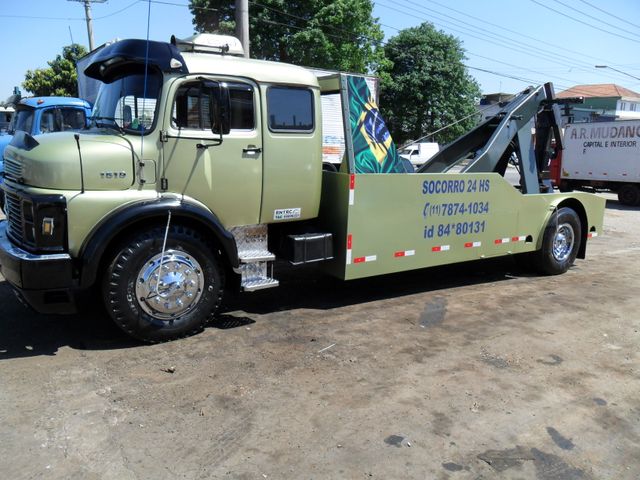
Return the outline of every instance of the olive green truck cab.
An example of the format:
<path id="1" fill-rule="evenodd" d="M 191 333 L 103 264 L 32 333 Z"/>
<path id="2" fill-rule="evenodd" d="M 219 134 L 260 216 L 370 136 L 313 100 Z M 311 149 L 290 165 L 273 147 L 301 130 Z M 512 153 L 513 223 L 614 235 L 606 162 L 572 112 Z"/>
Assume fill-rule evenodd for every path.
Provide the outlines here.
<path id="1" fill-rule="evenodd" d="M 526 89 L 499 114 L 443 149 L 417 172 L 399 156 L 363 77 L 343 74 L 317 75 L 303 67 L 241 58 L 235 39 L 202 35 L 169 43 L 125 39 L 99 50 L 84 73 L 103 82 L 94 107 L 91 128 L 77 133 L 62 132 L 38 137 L 19 131 L 5 152 L 6 221 L 0 222 L 0 264 L 3 275 L 25 302 L 44 313 L 74 313 L 80 296 L 90 290 L 100 290 L 107 311 L 125 332 L 146 342 L 165 341 L 199 331 L 214 314 L 226 289 L 254 290 L 278 286 L 272 267 L 278 258 L 296 265 L 315 262 L 329 273 L 346 280 L 504 255 L 525 254 L 546 274 L 564 273 L 577 257 L 584 258 L 588 239 L 601 233 L 605 200 L 587 193 L 552 193 L 544 180 L 551 137 L 560 138 L 551 86 Z M 339 168 L 323 161 L 322 98 L 340 101 L 344 134 L 343 161 Z M 516 162 L 521 180 L 515 187 L 503 177 L 509 162 Z M 531 141 L 531 118 L 536 122 L 535 142 Z"/>

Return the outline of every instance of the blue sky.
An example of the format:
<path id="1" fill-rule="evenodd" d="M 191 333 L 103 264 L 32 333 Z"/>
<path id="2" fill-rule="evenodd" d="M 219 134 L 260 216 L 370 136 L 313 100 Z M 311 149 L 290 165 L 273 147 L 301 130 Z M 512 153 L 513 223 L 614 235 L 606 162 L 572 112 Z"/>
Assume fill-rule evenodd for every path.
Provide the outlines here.
<path id="1" fill-rule="evenodd" d="M 577 84 L 612 83 L 640 92 L 640 74 L 640 1 L 634 0 L 376 0 L 374 14 L 381 23 L 387 39 L 397 34 L 398 30 L 430 21 L 439 29 L 462 40 L 468 59 L 469 73 L 477 79 L 484 93 L 520 91 L 528 85 L 553 81 L 558 92 Z M 0 16 L 4 32 L 3 67 L 0 76 L 0 100 L 10 95 L 14 86 L 22 84 L 27 69 L 42 68 L 72 41 L 88 46 L 84 9 L 80 2 L 65 0 L 1 0 Z M 105 3 L 93 3 L 95 45 L 99 45 L 114 38 L 145 38 L 147 33 L 147 15 L 150 7 L 149 39 L 168 41 L 171 35 L 186 37 L 194 32 L 186 0 L 125 0 L 109 0 Z M 595 69 L 596 64 L 607 65 L 614 69 Z M 250 0 L 250 8 L 260 8 Z"/>

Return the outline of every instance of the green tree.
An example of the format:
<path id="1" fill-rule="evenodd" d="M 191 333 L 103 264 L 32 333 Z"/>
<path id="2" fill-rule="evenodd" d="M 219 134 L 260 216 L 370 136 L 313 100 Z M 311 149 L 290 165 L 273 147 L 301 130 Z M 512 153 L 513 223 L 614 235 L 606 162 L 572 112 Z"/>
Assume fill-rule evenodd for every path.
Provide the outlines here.
<path id="1" fill-rule="evenodd" d="M 258 2 L 250 2 L 250 28 L 251 56 L 255 58 L 280 61 L 313 67 L 365 73 L 375 71 L 385 64 L 382 40 L 384 35 L 376 19 L 372 17 L 373 5 L 372 0 L 262 0 Z M 191 0 L 190 8 L 194 16 L 193 23 L 197 31 L 233 34 L 235 16 L 234 0 Z"/>
<path id="2" fill-rule="evenodd" d="M 468 73 L 463 63 L 465 56 L 460 40 L 435 29 L 431 23 L 424 23 L 419 26 L 402 30 L 385 45 L 386 56 L 391 65 L 381 73 L 381 110 L 395 141 L 400 145 L 410 140 L 415 140 L 451 124 L 464 117 L 471 115 L 469 118 L 448 128 L 426 140 L 447 143 L 475 126 L 477 119 L 473 114 L 480 95 L 479 85 Z"/>
<path id="3" fill-rule="evenodd" d="M 49 67 L 44 69 L 28 70 L 25 76 L 23 87 L 36 96 L 78 96 L 76 63 L 77 59 L 85 55 L 87 51 L 82 45 L 76 44 L 63 47 L 62 55 L 57 55 L 55 59 L 48 62 Z"/>

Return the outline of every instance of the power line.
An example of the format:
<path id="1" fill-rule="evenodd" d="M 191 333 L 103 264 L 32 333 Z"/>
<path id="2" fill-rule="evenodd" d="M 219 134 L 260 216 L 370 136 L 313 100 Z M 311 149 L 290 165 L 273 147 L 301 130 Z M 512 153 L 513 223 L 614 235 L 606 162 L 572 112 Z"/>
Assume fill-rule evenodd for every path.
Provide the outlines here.
<path id="1" fill-rule="evenodd" d="M 74 1 L 79 3 L 83 3 L 85 11 L 85 15 L 87 30 L 89 46 L 90 52 L 94 49 L 93 26 L 92 21 L 93 23 L 91 8 L 91 3 L 103 3 L 107 0 L 67 0 L 70 1 Z"/>
<path id="2" fill-rule="evenodd" d="M 640 36 L 639 34 L 626 30 L 616 25 L 614 25 L 589 14 L 580 11 L 576 11 L 582 15 L 600 22 L 608 26 L 610 26 L 619 30 L 630 34 L 636 36 Z M 573 8 L 571 7 L 560 0 L 552 0 L 559 4 L 569 9 Z"/>
<path id="3" fill-rule="evenodd" d="M 484 30 L 449 15 L 430 10 L 429 13 L 452 18 L 455 22 L 467 25 L 476 30 L 480 30 L 482 37 L 474 36 L 475 31 L 470 30 L 468 27 L 462 27 L 466 30 L 459 30 L 454 27 L 440 25 L 447 29 L 500 47 L 539 58 L 548 62 L 553 62 L 562 65 L 570 65 L 575 68 L 587 72 L 592 72 L 593 66 L 587 63 L 580 63 L 574 60 L 570 57 L 558 54 L 551 54 L 541 55 L 538 47 L 517 41 L 505 36 L 501 36 Z M 378 5 L 404 14 L 410 16 L 415 19 L 415 12 L 410 12 L 399 10 L 397 5 L 392 6 L 388 6 L 378 2 Z M 410 0 L 402 0 L 416 6 L 421 8 L 421 5 Z M 603 75 L 613 79 L 618 79 L 619 77 L 615 75 Z M 483 20 L 476 17 L 471 17 L 479 21 L 487 23 Z M 437 21 L 429 20 L 436 25 L 439 25 Z M 556 57 L 561 60 L 554 61 L 552 57 Z M 450 22 L 445 20 L 445 23 L 450 24 Z M 427 20 L 423 16 L 422 19 Z"/>
<path id="4" fill-rule="evenodd" d="M 590 3 L 585 0 L 578 0 L 585 4 L 601 12 L 618 20 L 628 24 L 637 28 L 640 28 L 640 26 L 636 24 L 634 24 L 624 19 L 604 10 L 604 9 L 598 7 Z"/>
<path id="5" fill-rule="evenodd" d="M 86 21 L 85 17 L 57 17 L 45 16 L 23 15 L 4 14 L 0 14 L 0 18 L 17 18 L 30 19 L 43 20 L 66 21 Z M 134 0 L 132 3 L 121 9 L 116 11 L 109 14 L 98 17 L 94 17 L 93 20 L 99 20 L 114 16 L 132 7 L 138 3 L 142 2 L 146 2 L 146 0 Z M 164 2 L 160 2 L 151 0 L 152 3 L 166 3 Z M 179 5 L 182 6 L 187 6 L 185 5 Z"/>
<path id="6" fill-rule="evenodd" d="M 623 39 L 637 43 L 640 43 L 640 40 L 632 39 L 607 30 L 575 18 L 551 7 L 542 3 L 537 0 L 529 0 L 536 4 L 561 15 L 564 17 L 579 23 L 590 27 L 603 32 Z"/>
<path id="7" fill-rule="evenodd" d="M 603 61 L 608 60 L 601 57 L 596 57 L 583 54 L 585 53 L 569 49 L 566 45 L 558 45 L 551 43 L 546 40 L 540 39 L 526 34 L 522 32 L 510 29 L 501 24 L 497 24 L 485 19 L 474 16 L 440 3 L 435 0 L 428 0 L 429 2 L 437 5 L 445 9 L 453 11 L 461 15 L 508 32 L 518 35 L 518 37 L 523 37 L 532 40 L 538 44 L 540 44 L 556 48 L 568 52 L 574 53 L 578 55 L 594 59 L 594 60 Z"/>
<path id="8" fill-rule="evenodd" d="M 306 28 L 307 27 L 303 27 L 289 24 L 275 21 L 267 19 L 258 19 L 261 21 L 269 24 L 282 26 L 294 29 L 301 30 L 305 30 Z M 339 39 L 343 38 L 342 37 L 324 32 L 322 33 L 325 35 L 334 38 Z"/>
<path id="9" fill-rule="evenodd" d="M 252 0 L 249 0 L 249 3 L 289 17 L 296 19 L 301 20 L 308 24 L 312 24 L 312 20 L 277 9 L 260 3 Z M 369 38 L 360 34 L 338 27 L 330 25 L 322 24 L 318 22 L 313 22 L 319 27 L 324 27 L 333 30 L 337 32 L 343 32 L 348 34 L 356 38 L 363 38 L 367 39 Z"/>
<path id="10" fill-rule="evenodd" d="M 536 46 L 530 46 L 537 52 L 539 43 L 540 44 L 560 50 L 564 52 L 573 53 L 583 58 L 590 58 L 597 61 L 602 61 L 609 62 L 610 59 L 605 59 L 601 57 L 597 57 L 573 50 L 566 45 L 556 45 L 544 39 L 535 38 L 520 31 L 516 31 L 508 28 L 501 24 L 497 24 L 485 19 L 474 16 L 443 4 L 435 0 L 427 0 L 431 3 L 439 6 L 444 9 L 453 11 L 465 17 L 469 18 L 511 33 L 518 35 L 518 43 L 522 43 L 520 37 L 527 38 L 536 42 Z M 552 54 L 559 58 L 564 58 L 571 62 L 571 65 L 578 69 L 588 73 L 592 72 L 593 64 L 588 62 L 581 62 L 565 55 Z M 615 80 L 619 80 L 621 76 L 609 74 L 604 76 Z M 404 0 L 412 3 L 417 6 L 421 6 L 410 0 Z M 570 63 L 563 61 L 562 66 Z M 439 12 L 432 10 L 438 14 Z"/>
<path id="11" fill-rule="evenodd" d="M 515 41 L 489 33 L 489 35 L 494 35 L 495 39 L 487 36 L 484 32 L 479 34 L 480 36 L 474 34 L 470 29 L 460 30 L 450 26 L 442 26 L 448 30 L 460 33 L 467 36 L 513 51 L 526 54 L 530 56 L 536 57 L 549 62 L 554 62 L 548 55 L 540 55 L 538 49 L 524 45 L 518 45 Z M 391 7 L 378 2 L 378 5 L 404 14 L 416 19 L 415 11 L 410 13 L 404 10 L 398 9 L 398 5 Z M 578 64 L 574 64 L 574 67 L 583 69 L 585 68 Z M 570 61 L 562 59 L 562 64 L 568 64 Z M 505 41 L 516 45 L 514 46 L 505 45 Z M 474 53 L 470 51 L 466 52 L 473 55 Z M 462 21 L 456 20 L 460 23 L 467 23 Z M 438 22 L 431 22 L 438 26 Z M 428 20 L 425 17 L 420 17 L 424 20 Z M 411 3 L 410 0 L 405 0 Z M 591 71 L 592 67 L 588 70 Z"/>
<path id="12" fill-rule="evenodd" d="M 184 7 L 188 8 L 192 8 L 196 10 L 212 11 L 216 12 L 220 10 L 219 9 L 208 7 L 204 7 L 192 6 L 188 4 L 177 3 L 173 2 L 157 0 L 136 0 L 139 2 L 147 3 L 147 1 L 150 3 L 167 5 L 174 6 Z"/>
<path id="13" fill-rule="evenodd" d="M 402 0 L 423 10 L 423 12 L 447 17 L 458 23 L 468 26 L 464 27 L 466 31 L 453 30 L 463 34 L 477 38 L 479 38 L 470 34 L 468 27 L 470 27 L 484 35 L 499 41 L 498 46 L 537 57 L 546 61 L 552 61 L 551 57 L 557 57 L 562 65 L 571 65 L 586 72 L 591 72 L 593 67 L 591 63 L 578 61 L 571 57 L 556 53 L 547 53 L 543 55 L 540 54 L 539 43 L 552 47 L 554 46 L 543 40 L 537 39 L 503 27 L 485 20 L 445 6 L 432 0 L 432 2 L 442 7 L 456 12 L 480 22 L 490 24 L 507 31 L 518 34 L 518 39 L 514 39 L 505 35 L 500 35 L 446 14 L 431 9 L 425 10 L 422 5 L 411 0 Z M 519 38 L 523 36 L 529 38 L 535 41 L 535 45 L 527 44 Z M 497 44 L 481 37 L 480 40 L 495 44 Z M 564 47 L 556 47 L 564 51 L 571 51 Z M 509 47 L 504 44 L 505 40 L 512 46 Z M 614 76 L 607 75 L 611 78 L 618 78 Z M 578 52 L 574 52 L 579 55 L 584 55 Z"/>
<path id="14" fill-rule="evenodd" d="M 137 4 L 141 0 L 135 0 L 127 6 L 115 12 L 105 15 L 99 17 L 95 17 L 94 20 L 100 20 L 111 17 L 123 12 L 123 11 L 127 10 Z"/>

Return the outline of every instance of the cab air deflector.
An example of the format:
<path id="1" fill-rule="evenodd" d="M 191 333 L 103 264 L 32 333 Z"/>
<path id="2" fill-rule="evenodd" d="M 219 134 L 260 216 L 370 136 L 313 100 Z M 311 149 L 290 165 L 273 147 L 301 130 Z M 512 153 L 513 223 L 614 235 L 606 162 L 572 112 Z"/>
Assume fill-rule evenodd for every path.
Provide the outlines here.
<path id="1" fill-rule="evenodd" d="M 95 52 L 90 64 L 84 71 L 87 76 L 101 81 L 105 83 L 110 83 L 124 75 L 131 73 L 137 73 L 147 65 L 158 69 L 164 72 L 170 72 L 189 73 L 186 64 L 179 50 L 173 45 L 163 42 L 129 39 L 113 43 Z"/>

